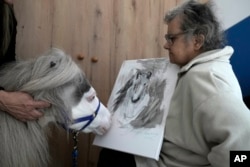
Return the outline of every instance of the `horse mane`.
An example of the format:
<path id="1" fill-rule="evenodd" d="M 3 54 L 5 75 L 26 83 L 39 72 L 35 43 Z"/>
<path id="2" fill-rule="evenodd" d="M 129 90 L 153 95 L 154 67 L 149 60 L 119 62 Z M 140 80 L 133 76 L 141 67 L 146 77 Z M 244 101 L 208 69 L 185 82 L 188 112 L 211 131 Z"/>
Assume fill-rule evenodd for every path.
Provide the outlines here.
<path id="1" fill-rule="evenodd" d="M 48 165 L 49 159 L 49 151 L 47 139 L 47 126 L 41 126 L 43 121 L 47 119 L 47 117 L 56 117 L 57 120 L 64 122 L 70 119 L 69 110 L 69 106 L 63 101 L 61 97 L 64 92 L 65 87 L 71 86 L 72 84 L 82 89 L 89 89 L 89 84 L 85 77 L 83 72 L 73 61 L 70 56 L 66 55 L 63 51 L 53 48 L 36 59 L 27 61 L 18 61 L 5 65 L 0 71 L 0 85 L 5 88 L 6 91 L 22 91 L 31 94 L 36 99 L 47 101 L 51 103 L 51 107 L 43 110 L 44 116 L 38 121 L 31 121 L 24 123 L 17 120 L 5 112 L 0 111 L 0 166 L 8 167 L 13 166 L 30 166 L 43 167 Z M 72 99 L 72 101 L 77 101 L 77 99 Z"/>

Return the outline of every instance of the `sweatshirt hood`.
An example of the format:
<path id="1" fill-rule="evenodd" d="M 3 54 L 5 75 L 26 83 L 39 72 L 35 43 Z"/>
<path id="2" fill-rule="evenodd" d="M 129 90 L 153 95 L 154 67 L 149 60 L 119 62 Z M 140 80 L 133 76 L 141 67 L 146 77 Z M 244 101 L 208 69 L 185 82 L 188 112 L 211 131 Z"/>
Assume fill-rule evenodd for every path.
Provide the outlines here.
<path id="1" fill-rule="evenodd" d="M 230 58 L 234 52 L 233 48 L 230 46 L 225 46 L 224 48 L 220 49 L 213 50 L 202 53 L 193 59 L 187 64 L 185 66 L 181 67 L 180 72 L 181 73 L 188 71 L 191 67 L 197 64 L 204 63 L 213 60 L 218 59 L 216 60 L 223 61 L 229 61 Z"/>

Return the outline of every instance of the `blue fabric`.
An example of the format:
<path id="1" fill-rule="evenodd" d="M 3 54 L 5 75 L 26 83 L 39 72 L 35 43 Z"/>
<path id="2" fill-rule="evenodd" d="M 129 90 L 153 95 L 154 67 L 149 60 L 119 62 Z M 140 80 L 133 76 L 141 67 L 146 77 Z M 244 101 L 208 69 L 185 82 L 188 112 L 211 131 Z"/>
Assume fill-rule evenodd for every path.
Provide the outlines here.
<path id="1" fill-rule="evenodd" d="M 226 33 L 228 42 L 228 46 L 229 45 L 233 47 L 235 52 L 234 53 L 231 59 L 232 66 L 241 87 L 243 96 L 250 96 L 250 46 L 249 42 L 250 36 L 250 16 L 240 22 L 227 30 Z"/>

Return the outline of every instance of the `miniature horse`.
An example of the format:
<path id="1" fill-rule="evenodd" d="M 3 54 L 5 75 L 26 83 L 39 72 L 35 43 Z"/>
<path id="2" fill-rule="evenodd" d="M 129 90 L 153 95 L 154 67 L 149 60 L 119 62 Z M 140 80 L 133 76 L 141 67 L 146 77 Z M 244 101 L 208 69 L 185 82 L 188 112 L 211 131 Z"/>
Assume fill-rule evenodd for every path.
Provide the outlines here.
<path id="1" fill-rule="evenodd" d="M 6 112 L 0 111 L 0 167 L 15 167 L 19 166 L 26 167 L 44 167 L 48 166 L 49 160 L 49 153 L 47 137 L 48 129 L 48 123 L 51 122 L 57 123 L 64 126 L 66 130 L 77 131 L 86 133 L 91 132 L 102 135 L 109 129 L 111 121 L 111 114 L 107 109 L 99 100 L 94 89 L 86 78 L 83 72 L 69 56 L 59 49 L 52 49 L 52 50 L 34 60 L 20 61 L 6 65 L 3 69 L 0 70 L 0 85 L 5 88 L 5 91 L 21 91 L 26 92 L 33 96 L 34 99 L 47 101 L 51 103 L 51 107 L 41 110 L 45 115 L 37 121 L 29 121 L 25 123 L 17 120 Z"/>

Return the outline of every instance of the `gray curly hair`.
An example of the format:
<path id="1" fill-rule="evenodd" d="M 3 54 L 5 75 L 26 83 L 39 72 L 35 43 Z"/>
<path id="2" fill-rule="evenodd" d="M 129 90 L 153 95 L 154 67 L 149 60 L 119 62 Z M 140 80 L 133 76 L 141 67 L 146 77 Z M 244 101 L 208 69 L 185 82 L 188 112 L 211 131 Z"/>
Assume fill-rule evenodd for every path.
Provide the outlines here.
<path id="1" fill-rule="evenodd" d="M 167 24 L 172 21 L 175 17 L 180 16 L 181 19 L 182 17 L 181 25 L 180 27 L 182 31 L 184 31 L 192 33 L 192 35 L 204 35 L 205 39 L 203 45 L 201 49 L 202 51 L 206 51 L 216 49 L 223 47 L 225 43 L 226 43 L 224 34 L 222 30 L 219 22 L 212 10 L 213 4 L 211 1 L 209 1 L 205 3 L 201 3 L 194 0 L 190 0 L 168 12 L 165 16 L 164 20 L 166 24 Z"/>

